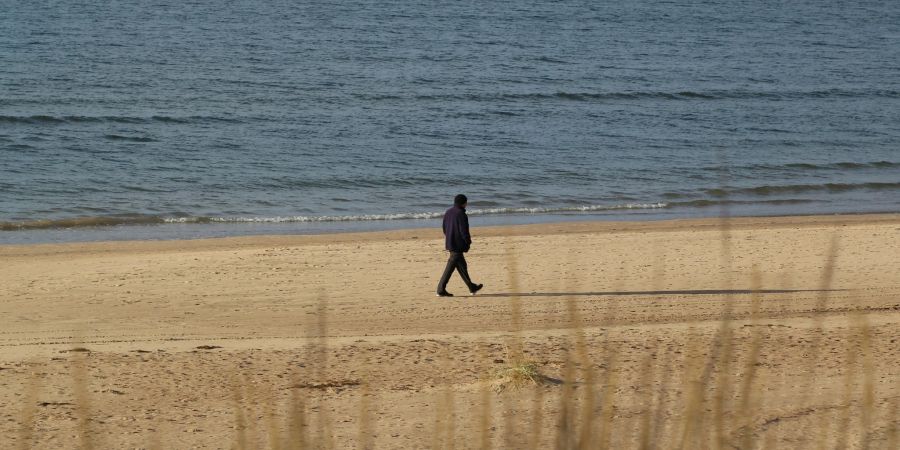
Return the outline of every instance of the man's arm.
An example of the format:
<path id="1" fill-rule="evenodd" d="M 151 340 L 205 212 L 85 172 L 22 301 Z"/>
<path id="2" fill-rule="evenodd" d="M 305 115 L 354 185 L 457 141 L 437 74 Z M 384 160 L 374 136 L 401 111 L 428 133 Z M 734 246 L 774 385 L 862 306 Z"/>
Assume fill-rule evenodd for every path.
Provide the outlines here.
<path id="1" fill-rule="evenodd" d="M 469 230 L 469 226 L 468 219 L 466 214 L 461 214 L 461 230 L 466 243 L 471 245 L 471 238 Z"/>

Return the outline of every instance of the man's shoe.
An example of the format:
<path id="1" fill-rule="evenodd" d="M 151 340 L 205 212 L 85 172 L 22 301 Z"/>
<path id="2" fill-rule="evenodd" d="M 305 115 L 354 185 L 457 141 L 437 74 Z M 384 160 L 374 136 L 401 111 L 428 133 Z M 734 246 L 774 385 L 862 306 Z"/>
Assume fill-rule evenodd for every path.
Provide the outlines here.
<path id="1" fill-rule="evenodd" d="M 474 295 L 483 288 L 483 284 L 476 284 L 470 291 L 471 294 Z"/>
<path id="2" fill-rule="evenodd" d="M 437 295 L 439 297 L 453 297 L 453 294 L 446 291 L 442 292 L 438 292 Z"/>

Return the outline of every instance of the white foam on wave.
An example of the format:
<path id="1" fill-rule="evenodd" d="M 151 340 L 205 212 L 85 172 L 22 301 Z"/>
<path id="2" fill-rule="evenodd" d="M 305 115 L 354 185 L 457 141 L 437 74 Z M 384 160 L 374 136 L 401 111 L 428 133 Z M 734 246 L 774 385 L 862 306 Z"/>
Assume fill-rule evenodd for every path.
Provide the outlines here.
<path id="1" fill-rule="evenodd" d="M 165 223 L 310 223 L 333 222 L 382 221 L 438 219 L 445 213 L 441 212 L 428 212 L 330 216 L 284 216 L 262 217 L 192 217 L 164 218 Z M 668 203 L 632 203 L 617 205 L 590 205 L 570 207 L 544 208 L 501 208 L 469 209 L 467 214 L 475 216 L 504 215 L 521 215 L 609 211 L 639 209 L 652 209 L 667 208 Z"/>
<path id="2" fill-rule="evenodd" d="M 570 207 L 546 208 L 496 208 L 467 211 L 471 215 L 490 215 L 513 214 L 542 214 L 555 213 L 578 212 L 595 212 L 616 210 L 639 209 L 651 209 L 666 208 L 668 204 L 660 202 L 658 203 L 632 203 L 617 205 L 590 205 Z"/>

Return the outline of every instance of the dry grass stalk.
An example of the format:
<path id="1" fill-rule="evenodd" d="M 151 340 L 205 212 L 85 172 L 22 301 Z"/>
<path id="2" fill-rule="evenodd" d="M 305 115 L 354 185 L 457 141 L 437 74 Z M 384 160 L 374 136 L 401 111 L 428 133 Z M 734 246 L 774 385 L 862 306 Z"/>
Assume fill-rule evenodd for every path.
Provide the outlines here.
<path id="1" fill-rule="evenodd" d="M 33 434 L 36 423 L 36 412 L 37 400 L 41 385 L 40 378 L 37 373 L 32 371 L 28 379 L 27 387 L 25 388 L 25 392 L 22 409 L 20 414 L 19 443 L 19 449 L 24 450 L 32 448 L 32 444 Z M 31 361 L 26 365 L 31 369 L 37 362 Z"/>
<path id="2" fill-rule="evenodd" d="M 531 432 L 529 438 L 529 442 L 528 449 L 535 450 L 541 448 L 541 443 L 543 423 L 543 412 L 544 390 L 540 385 L 532 391 L 535 393 L 532 401 L 532 415 Z"/>
<path id="3" fill-rule="evenodd" d="M 719 388 L 713 391 L 713 427 L 715 434 L 713 435 L 714 443 L 704 442 L 702 446 L 714 448 L 722 448 L 726 443 L 724 411 L 725 413 L 726 394 L 731 386 L 731 382 L 723 383 L 722 378 L 730 380 L 730 362 L 732 357 L 733 335 L 731 320 L 731 294 L 726 294 L 726 305 L 721 316 L 720 325 L 711 342 L 707 358 L 694 382 L 696 388 L 689 391 L 690 395 L 695 396 L 686 405 L 694 405 L 687 417 L 699 429 L 706 429 L 707 418 L 705 413 L 707 408 L 700 408 L 706 401 L 704 386 L 709 386 L 713 376 L 717 369 L 720 375 L 718 384 Z M 695 433 L 692 437 L 697 438 L 705 437 Z M 695 346 L 700 345 L 692 342 Z M 721 361 L 718 365 L 716 361 Z"/>
<path id="4" fill-rule="evenodd" d="M 900 448 L 900 398 L 895 397 L 891 403 L 892 403 L 888 411 L 887 421 L 888 423 L 888 427 L 886 431 L 886 449 L 893 449 Z M 900 380 L 898 380 L 897 385 L 900 385 Z"/>
<path id="5" fill-rule="evenodd" d="M 573 406 L 574 388 L 573 384 L 574 370 L 572 359 L 567 357 L 565 362 L 564 375 L 563 373 L 564 382 L 563 391 L 560 400 L 557 425 L 557 433 L 555 441 L 555 448 L 560 449 L 567 449 L 574 448 L 575 444 L 573 436 L 575 431 L 572 421 L 573 415 Z"/>
<path id="6" fill-rule="evenodd" d="M 528 361 L 509 364 L 492 372 L 492 384 L 494 392 L 500 393 L 509 390 L 518 390 L 527 386 L 535 386 L 536 397 L 539 401 L 533 414 L 533 427 L 542 421 L 542 414 L 539 410 L 542 406 L 543 393 L 541 391 L 544 385 L 548 384 L 551 379 L 540 373 L 537 363 Z M 518 396 L 513 395 L 504 397 L 513 406 L 507 406 L 507 410 L 504 416 L 503 448 L 521 448 L 538 445 L 540 438 L 541 431 L 533 428 L 528 442 L 524 441 L 526 435 L 521 432 L 521 427 L 516 423 L 516 419 L 525 418 L 526 414 L 520 414 Z"/>
<path id="7" fill-rule="evenodd" d="M 443 448 L 444 428 L 443 420 L 441 416 L 443 407 L 440 403 L 444 400 L 444 396 L 438 396 L 438 402 L 435 406 L 434 413 L 434 425 L 431 440 L 431 449 L 439 449 Z"/>
<path id="8" fill-rule="evenodd" d="M 77 427 L 81 450 L 90 450 L 95 448 L 94 433 L 91 424 L 91 410 L 90 397 L 88 393 L 90 381 L 86 366 L 87 364 L 86 359 L 90 352 L 82 352 L 80 351 L 74 354 L 72 365 L 72 370 L 74 386 L 75 400 L 77 412 Z"/>
<path id="9" fill-rule="evenodd" d="M 826 257 L 826 262 L 821 276 L 818 299 L 813 315 L 813 335 L 810 346 L 810 355 L 807 359 L 810 363 L 806 373 L 813 374 L 817 372 L 816 367 L 819 361 L 822 344 L 824 337 L 824 321 L 823 314 L 827 309 L 829 298 L 829 292 L 832 286 L 836 261 L 839 249 L 839 236 L 835 230 L 831 236 L 829 248 Z M 824 449 L 828 438 L 827 427 L 823 420 L 822 429 L 818 434 L 816 448 Z M 809 402 L 812 395 L 813 383 L 808 383 L 799 403 L 805 407 Z"/>
<path id="10" fill-rule="evenodd" d="M 305 402 L 301 394 L 299 389 L 291 389 L 290 405 L 288 415 L 288 426 L 287 441 L 284 447 L 288 449 L 297 450 L 304 450 L 310 447 L 308 443 L 308 425 L 306 421 L 306 415 Z"/>
<path id="11" fill-rule="evenodd" d="M 517 295 L 510 297 L 510 316 L 512 333 L 507 340 L 507 360 L 511 362 L 509 369 L 513 370 L 505 376 L 517 388 L 524 374 L 527 378 L 528 373 L 521 373 L 517 369 L 527 368 L 530 364 L 525 357 L 521 323 L 522 319 L 521 307 L 522 299 Z M 516 441 L 522 436 L 517 431 L 515 421 L 518 417 L 519 403 L 519 396 L 508 396 L 505 401 L 507 410 L 504 416 L 504 428 L 503 438 L 505 447 L 509 448 L 520 447 L 525 444 Z M 519 271 L 515 249 L 511 246 L 507 248 L 507 268 L 511 292 L 516 293 L 520 292 Z M 503 384 L 500 384 L 498 391 L 503 389 Z"/>
<path id="12" fill-rule="evenodd" d="M 486 450 L 492 448 L 491 441 L 490 429 L 491 415 L 491 404 L 490 385 L 487 381 L 480 384 L 480 413 L 478 416 L 478 424 L 480 448 Z M 479 358 L 482 361 L 490 361 L 490 356 L 486 344 L 479 342 L 477 344 L 480 353 Z"/>
<path id="13" fill-rule="evenodd" d="M 232 378 L 232 399 L 234 404 L 236 439 L 234 446 L 237 450 L 244 450 L 250 448 L 247 433 L 248 428 L 244 406 L 243 395 L 243 388 L 246 384 L 246 380 L 243 376 L 234 375 Z"/>
<path id="14" fill-rule="evenodd" d="M 663 359 L 658 365 L 660 385 L 655 396 L 655 409 L 652 416 L 653 418 L 650 427 L 650 439 L 646 442 L 646 447 L 642 446 L 642 448 L 651 448 L 653 442 L 659 442 L 664 431 L 664 416 L 667 411 L 665 406 L 669 398 L 669 384 L 672 377 L 667 372 L 672 364 L 673 358 L 672 352 L 665 349 L 660 349 L 663 353 Z"/>
<path id="15" fill-rule="evenodd" d="M 495 376 L 496 381 L 495 390 L 499 393 L 503 391 L 508 387 L 512 387 L 517 390 L 532 379 L 532 372 L 536 372 L 536 366 L 528 362 L 522 361 L 515 361 L 505 369 L 500 369 Z M 516 448 L 518 445 L 517 441 L 519 436 L 516 421 L 518 417 L 519 395 L 505 396 L 504 406 L 506 410 L 503 415 L 504 420 L 503 429 L 503 448 Z"/>
<path id="16" fill-rule="evenodd" d="M 682 388 L 684 408 L 681 420 L 681 432 L 677 442 L 680 450 L 696 448 L 695 441 L 698 437 L 696 431 L 701 429 L 701 412 L 703 400 L 703 387 L 702 376 L 703 366 L 698 343 L 700 340 L 699 333 L 692 329 L 690 333 L 686 355 L 687 361 L 683 375 Z"/>
<path id="17" fill-rule="evenodd" d="M 147 446 L 148 450 L 163 450 L 164 448 L 162 441 L 163 432 L 162 434 L 161 429 L 163 424 L 162 421 L 163 420 L 159 413 L 154 415 L 152 422 L 152 428 L 149 430 L 150 434 Z"/>
<path id="18" fill-rule="evenodd" d="M 234 376 L 235 384 L 234 388 L 237 393 L 235 397 L 235 407 L 241 411 L 241 417 L 243 424 L 243 441 L 247 443 L 245 448 L 256 448 L 260 446 L 259 436 L 257 434 L 260 430 L 260 424 L 255 419 L 257 416 L 254 406 L 254 402 L 261 397 L 260 393 L 255 389 L 252 381 L 244 374 Z"/>
<path id="19" fill-rule="evenodd" d="M 602 349 L 606 367 L 601 384 L 601 398 L 600 423 L 595 437 L 592 431 L 587 434 L 587 439 L 581 441 L 583 449 L 594 448 L 596 443 L 596 447 L 603 449 L 608 448 L 612 436 L 614 412 L 614 400 L 618 381 L 615 376 L 616 362 L 618 354 L 618 349 L 610 339 L 609 330 L 604 330 Z M 603 324 L 613 323 L 615 317 L 615 303 L 611 303 L 604 315 Z M 594 401 L 593 384 L 592 382 L 587 394 L 586 404 L 584 411 L 593 410 Z M 629 272 L 628 267 L 630 261 L 626 260 L 622 263 L 623 273 L 618 277 L 624 286 L 617 290 L 622 291 L 626 290 L 625 280 Z M 580 350 L 585 368 L 590 375 L 591 364 L 585 347 Z M 576 317 L 579 328 L 580 345 L 584 346 L 583 334 L 580 330 L 580 317 Z M 591 420 L 582 420 L 582 426 L 592 428 Z"/>
<path id="20" fill-rule="evenodd" d="M 370 396 L 370 388 L 368 376 L 364 376 L 361 384 L 360 395 L 359 420 L 358 439 L 358 445 L 361 450 L 374 449 L 375 447 L 373 437 L 373 428 L 370 411 L 371 407 L 369 396 Z"/>
<path id="21" fill-rule="evenodd" d="M 785 290 L 790 291 L 794 289 L 794 282 L 792 274 L 789 270 L 781 274 L 781 289 Z M 779 312 L 783 314 L 787 312 L 788 305 L 794 301 L 795 295 L 789 291 L 786 295 L 787 295 L 788 300 L 786 301 L 779 302 Z"/>
<path id="22" fill-rule="evenodd" d="M 581 436 L 577 434 L 578 428 L 576 421 L 576 408 L 575 390 L 576 377 L 575 366 L 581 363 L 584 370 L 586 348 L 584 344 L 584 338 L 581 328 L 581 321 L 577 310 L 576 299 L 572 297 L 566 297 L 567 313 L 567 324 L 570 334 L 566 343 L 566 355 L 564 381 L 567 387 L 561 399 L 564 404 L 560 405 L 560 430 L 562 430 L 563 420 L 566 428 L 567 435 L 564 440 L 558 440 L 558 448 L 579 448 Z M 587 392 L 585 401 L 592 401 L 593 394 L 592 390 L 593 385 L 585 383 Z M 582 430 L 590 428 L 590 417 L 586 422 L 581 423 Z M 567 289 L 571 292 L 575 292 L 574 286 L 570 285 Z M 571 248 L 569 254 L 576 266 L 577 263 L 572 256 Z M 589 376 L 589 372 L 584 374 Z"/>
<path id="23" fill-rule="evenodd" d="M 248 416 L 248 420 L 247 435 L 252 447 L 257 447 L 261 446 L 259 432 L 265 433 L 265 430 L 262 430 L 262 424 L 260 420 L 263 417 L 256 412 L 256 404 L 262 396 L 258 389 L 257 385 L 252 379 L 245 376 L 243 378 L 245 389 L 245 406 Z"/>
<path id="24" fill-rule="evenodd" d="M 544 416 L 544 403 L 545 391 L 543 387 L 539 386 L 533 391 L 534 395 L 532 401 L 533 408 L 531 430 L 528 448 L 532 450 L 543 448 L 542 443 Z M 558 282 L 556 291 L 561 291 L 560 286 Z M 568 255 L 571 257 L 571 248 Z"/>
<path id="25" fill-rule="evenodd" d="M 593 421 L 595 414 L 595 397 L 594 390 L 595 386 L 594 373 L 588 352 L 580 316 L 577 311 L 574 298 L 569 300 L 568 317 L 569 325 L 574 341 L 578 364 L 582 369 L 583 384 L 585 391 L 582 397 L 582 410 L 578 425 L 580 427 L 576 443 L 577 448 L 581 449 L 588 448 L 593 448 Z M 572 410 L 574 411 L 574 404 Z"/>
<path id="26" fill-rule="evenodd" d="M 856 316 L 856 327 L 858 328 L 861 341 L 861 352 L 863 360 L 863 371 L 864 379 L 862 401 L 860 418 L 862 422 L 859 447 L 861 449 L 868 449 L 870 445 L 871 433 L 870 426 L 874 417 L 875 401 L 875 370 L 873 358 L 872 337 L 872 331 L 865 316 L 858 314 Z"/>
<path id="27" fill-rule="evenodd" d="M 600 424 L 597 439 L 597 447 L 603 449 L 610 448 L 610 440 L 612 436 L 613 429 L 614 405 L 615 394 L 618 387 L 618 379 L 615 375 L 615 371 L 618 354 L 616 348 L 610 348 L 606 355 L 607 363 L 601 395 L 602 397 Z M 588 441 L 583 449 L 593 448 L 592 442 Z"/>
<path id="28" fill-rule="evenodd" d="M 583 385 L 585 389 L 583 396 L 581 408 L 581 416 L 579 420 L 579 430 L 577 442 L 577 448 L 582 449 L 594 448 L 594 432 L 593 423 L 595 415 L 595 395 L 594 388 L 595 382 L 590 360 L 585 359 L 581 359 L 581 363 L 583 375 Z"/>
<path id="29" fill-rule="evenodd" d="M 324 291 L 320 291 L 318 296 L 319 300 L 316 317 L 317 344 L 315 348 L 314 359 L 314 363 L 317 370 L 317 378 L 322 381 L 326 380 L 327 375 L 326 370 L 328 366 L 328 342 L 327 337 L 328 331 L 327 327 L 328 317 L 328 299 Z M 326 394 L 323 392 L 316 397 L 317 415 L 316 413 L 316 428 L 317 434 L 316 439 L 320 447 L 329 450 L 334 448 L 331 418 L 323 398 Z"/>
<path id="30" fill-rule="evenodd" d="M 644 368 L 647 379 L 641 386 L 646 386 L 646 397 L 643 403 L 644 407 L 640 419 L 640 426 L 638 434 L 638 448 L 642 450 L 649 450 L 654 442 L 658 441 L 659 436 L 663 429 L 663 415 L 665 411 L 665 404 L 669 377 L 664 372 L 660 374 L 660 388 L 654 393 L 653 386 L 653 373 L 654 367 L 653 360 L 662 353 L 663 359 L 662 364 L 656 364 L 660 371 L 668 370 L 672 354 L 666 348 L 664 343 L 661 347 L 657 341 L 655 351 L 648 355 Z M 662 250 L 655 255 L 654 272 L 652 283 L 654 291 L 662 291 L 666 285 L 666 248 L 663 244 L 654 247 Z"/>
<path id="31" fill-rule="evenodd" d="M 154 428 L 151 432 L 148 445 L 149 450 L 162 450 L 163 448 L 160 431 L 159 430 L 159 424 L 158 420 L 155 426 L 154 424 Z"/>
<path id="32" fill-rule="evenodd" d="M 846 347 L 846 370 L 844 378 L 843 394 L 841 402 L 842 410 L 839 414 L 838 430 L 843 432 L 837 433 L 837 439 L 836 448 L 846 448 L 847 444 L 847 436 L 851 419 L 851 413 L 854 394 L 857 366 L 857 349 L 859 338 L 858 334 L 859 330 L 851 326 L 849 330 L 849 335 Z"/>
<path id="33" fill-rule="evenodd" d="M 442 404 L 444 400 L 444 397 L 440 395 L 435 390 L 435 395 L 437 395 L 437 401 L 434 406 L 434 430 L 431 435 L 431 448 L 442 448 L 444 433 L 444 422 L 441 418 L 441 415 L 446 408 Z"/>
<path id="34" fill-rule="evenodd" d="M 893 449 L 900 448 L 900 396 L 895 396 L 891 399 L 887 399 L 886 415 L 885 420 L 887 424 L 885 434 L 886 449 Z M 900 392 L 900 377 L 895 377 L 893 389 L 895 393 Z"/>
<path id="35" fill-rule="evenodd" d="M 720 243 L 720 263 L 724 273 L 724 289 L 729 292 L 725 296 L 720 329 L 713 342 L 713 347 L 710 353 L 710 363 L 719 362 L 718 369 L 719 376 L 716 390 L 714 394 L 713 417 L 715 436 L 715 448 L 722 448 L 726 446 L 726 404 L 730 396 L 729 389 L 731 385 L 730 376 L 730 364 L 732 356 L 733 335 L 731 325 L 734 299 L 730 291 L 733 287 L 732 272 L 733 261 L 732 254 L 731 217 L 727 201 L 722 201 L 719 219 Z M 720 150 L 718 154 L 720 161 L 719 181 L 722 192 L 727 192 L 728 174 L 727 156 L 724 150 Z"/>
<path id="36" fill-rule="evenodd" d="M 651 285 L 654 291 L 660 291 L 665 288 L 667 256 L 665 242 L 654 242 L 654 247 L 659 249 L 654 256 L 653 271 L 651 279 Z"/>
<path id="37" fill-rule="evenodd" d="M 754 361 L 754 380 L 751 384 L 750 412 L 748 414 L 748 420 L 747 424 L 748 430 L 754 430 L 753 439 L 759 439 L 755 434 L 754 419 L 753 415 L 759 415 L 764 414 L 767 400 L 767 391 L 772 391 L 771 384 L 769 380 L 769 371 L 758 371 L 755 367 L 763 365 L 759 361 L 762 357 L 765 344 L 769 339 L 768 328 L 760 325 L 759 328 L 758 341 L 754 357 L 758 361 Z M 769 434 L 762 440 L 761 444 L 763 448 L 770 448 L 774 441 L 774 434 Z M 759 323 L 761 305 L 761 301 L 756 310 L 757 323 Z M 752 439 L 748 445 L 752 445 Z"/>
<path id="38" fill-rule="evenodd" d="M 524 351 L 521 333 L 521 298 L 517 295 L 513 295 L 510 299 L 510 317 L 512 329 L 512 334 L 507 343 L 510 355 L 513 361 L 520 361 L 524 360 Z M 515 293 L 519 293 L 520 285 L 519 285 L 517 261 L 514 251 L 511 247 L 507 249 L 507 268 L 511 292 Z"/>
<path id="39" fill-rule="evenodd" d="M 261 388 L 263 400 L 263 415 L 267 432 L 268 442 L 268 448 L 272 450 L 281 450 L 281 439 L 275 412 L 275 405 L 277 405 L 277 400 L 271 388 L 267 388 L 264 384 Z"/>
<path id="40" fill-rule="evenodd" d="M 715 448 L 724 448 L 727 444 L 726 425 L 726 418 L 727 402 L 731 394 L 730 389 L 732 384 L 731 377 L 731 361 L 733 353 L 733 332 L 731 322 L 731 306 L 727 306 L 723 313 L 719 330 L 714 338 L 709 358 L 711 362 L 715 360 L 719 361 L 717 384 L 713 399 L 713 416 L 715 435 Z M 732 304 L 733 298 L 729 293 L 726 297 L 726 304 Z"/>
<path id="41" fill-rule="evenodd" d="M 436 407 L 435 417 L 436 421 L 435 432 L 435 437 L 437 445 L 432 448 L 442 448 L 450 450 L 455 449 L 455 415 L 454 394 L 452 384 L 452 380 L 446 375 L 450 373 L 451 362 L 450 355 L 449 344 L 445 344 L 442 354 L 442 372 L 445 376 L 443 390 Z"/>
<path id="42" fill-rule="evenodd" d="M 818 301 L 816 307 L 816 312 L 824 312 L 827 307 L 829 296 L 829 292 L 832 286 L 835 270 L 837 257 L 839 252 L 839 248 L 840 236 L 836 230 L 831 236 L 828 253 L 826 255 L 826 263 L 824 267 L 820 282 Z M 820 315 L 816 315 L 816 323 L 821 327 L 822 320 Z"/>
<path id="43" fill-rule="evenodd" d="M 829 299 L 829 292 L 832 286 L 834 275 L 836 259 L 839 251 L 839 236 L 836 232 L 831 235 L 829 249 L 826 258 L 826 262 L 821 276 L 817 301 L 813 315 L 813 338 L 811 344 L 809 361 L 810 361 L 809 373 L 815 373 L 815 366 L 818 360 L 824 332 L 823 318 L 822 314 L 826 311 Z M 808 391 L 803 395 L 804 405 L 808 400 L 808 394 L 812 393 Z"/>
<path id="44" fill-rule="evenodd" d="M 753 291 L 751 302 L 751 341 L 749 355 L 745 364 L 741 389 L 740 406 L 738 410 L 737 421 L 741 438 L 739 448 L 745 449 L 750 448 L 753 435 L 752 428 L 753 411 L 758 405 L 754 404 L 753 388 L 756 375 L 756 368 L 759 357 L 761 342 L 761 336 L 759 324 L 760 297 L 759 290 L 761 286 L 761 277 L 758 267 L 754 266 L 752 272 L 751 290 Z"/>
<path id="45" fill-rule="evenodd" d="M 653 405 L 653 392 L 652 388 L 653 380 L 653 361 L 655 357 L 655 352 L 653 353 L 648 353 L 641 365 L 641 373 L 638 385 L 641 390 L 639 398 L 639 403 L 641 411 L 638 417 L 637 436 L 638 437 L 637 448 L 644 450 L 650 448 Z"/>
<path id="46" fill-rule="evenodd" d="M 575 370 L 571 347 L 572 340 L 567 338 L 563 375 L 563 390 L 560 400 L 557 425 L 557 433 L 555 441 L 555 448 L 560 449 L 569 449 L 575 447 L 574 437 L 575 429 L 572 422 L 574 416 L 573 412 L 574 384 Z M 568 297 L 567 302 L 571 317 L 574 310 L 574 299 Z"/>
<path id="47" fill-rule="evenodd" d="M 290 367 L 290 384 L 288 384 L 289 394 L 285 411 L 284 424 L 285 429 L 282 448 L 289 450 L 304 450 L 311 447 L 309 436 L 310 429 L 307 417 L 307 404 L 303 389 L 297 388 L 305 383 L 301 380 L 309 378 L 302 376 L 299 366 Z M 302 360 L 310 360 L 315 351 L 315 346 L 306 345 L 302 347 Z M 308 331 L 306 337 L 310 337 Z"/>
<path id="48" fill-rule="evenodd" d="M 777 435 L 774 433 L 767 433 L 764 438 L 761 445 L 762 450 L 766 450 L 776 448 L 776 441 Z"/>

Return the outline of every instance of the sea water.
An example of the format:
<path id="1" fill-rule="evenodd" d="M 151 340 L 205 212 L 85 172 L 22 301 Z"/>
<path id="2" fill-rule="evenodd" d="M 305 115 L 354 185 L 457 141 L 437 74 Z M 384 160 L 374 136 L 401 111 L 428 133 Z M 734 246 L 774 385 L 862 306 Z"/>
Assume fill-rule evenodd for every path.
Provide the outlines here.
<path id="1" fill-rule="evenodd" d="M 22 2 L 0 0 L 0 244 L 110 239 L 159 239 L 278 233 L 306 233 L 434 226 L 457 192 L 469 195 L 472 225 L 596 219 L 633 220 L 730 215 L 826 214 L 900 211 L 900 2 L 776 1 L 556 1 L 220 2 L 216 1 Z"/>

